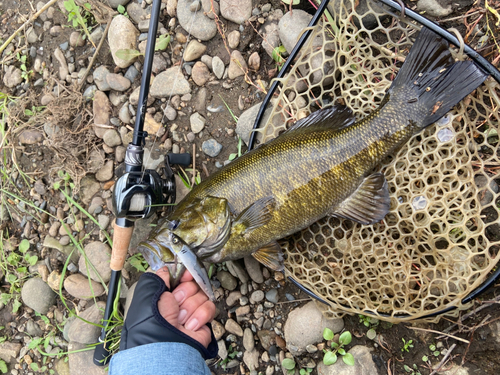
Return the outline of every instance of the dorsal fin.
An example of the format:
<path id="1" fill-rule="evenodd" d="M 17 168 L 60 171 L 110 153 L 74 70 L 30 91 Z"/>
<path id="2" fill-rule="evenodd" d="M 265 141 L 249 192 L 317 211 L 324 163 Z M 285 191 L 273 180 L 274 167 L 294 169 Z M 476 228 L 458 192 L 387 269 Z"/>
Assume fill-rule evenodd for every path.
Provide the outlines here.
<path id="1" fill-rule="evenodd" d="M 336 105 L 328 108 L 324 108 L 310 114 L 309 116 L 299 120 L 294 124 L 283 134 L 300 131 L 315 131 L 327 129 L 332 129 L 339 130 L 354 124 L 355 119 L 350 108 L 340 105 Z"/>

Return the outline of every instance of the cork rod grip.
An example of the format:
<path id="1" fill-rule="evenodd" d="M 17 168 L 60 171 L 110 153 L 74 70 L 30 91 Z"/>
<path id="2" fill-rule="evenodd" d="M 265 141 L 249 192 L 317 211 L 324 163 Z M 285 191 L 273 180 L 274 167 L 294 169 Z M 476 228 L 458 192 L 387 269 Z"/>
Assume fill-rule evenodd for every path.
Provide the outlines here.
<path id="1" fill-rule="evenodd" d="M 115 224 L 114 228 L 113 243 L 112 253 L 110 263 L 110 268 L 114 271 L 119 271 L 123 268 L 128 251 L 134 227 L 122 227 Z"/>

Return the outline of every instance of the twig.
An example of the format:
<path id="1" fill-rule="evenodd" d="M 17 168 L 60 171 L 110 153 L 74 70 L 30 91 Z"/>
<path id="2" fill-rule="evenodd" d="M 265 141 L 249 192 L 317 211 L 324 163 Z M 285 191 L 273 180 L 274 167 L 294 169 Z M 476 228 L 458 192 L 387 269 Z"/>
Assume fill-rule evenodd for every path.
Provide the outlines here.
<path id="1" fill-rule="evenodd" d="M 111 17 L 108 21 L 106 28 L 100 41 L 92 58 L 87 68 L 87 69 L 82 77 L 81 81 L 78 87 L 79 92 L 82 88 L 91 69 L 96 59 L 105 40 L 109 30 L 111 23 Z"/>
<path id="2" fill-rule="evenodd" d="M 0 55 L 4 50 L 16 36 L 22 30 L 30 23 L 34 21 L 36 19 L 47 9 L 54 4 L 58 0 L 51 0 L 46 4 L 37 12 L 21 26 L 12 34 L 0 48 Z"/>
<path id="3" fill-rule="evenodd" d="M 439 331 L 428 329 L 424 329 L 422 328 L 412 327 L 407 326 L 405 327 L 414 330 L 418 330 L 428 332 L 430 332 L 447 336 L 456 340 L 461 341 L 468 344 L 471 342 L 467 340 L 459 337 L 454 336 L 450 334 L 444 333 Z"/>
<path id="4" fill-rule="evenodd" d="M 452 351 L 453 351 L 456 346 L 456 344 L 453 344 L 448 350 L 446 354 L 442 359 L 435 370 L 431 373 L 429 374 L 431 375 L 435 375 L 440 369 L 448 359 L 450 356 Z"/>
<path id="5" fill-rule="evenodd" d="M 306 301 L 310 301 L 313 299 L 309 298 L 304 298 L 306 299 L 301 299 L 290 301 L 286 301 L 278 302 L 277 304 L 293 303 L 298 302 Z"/>

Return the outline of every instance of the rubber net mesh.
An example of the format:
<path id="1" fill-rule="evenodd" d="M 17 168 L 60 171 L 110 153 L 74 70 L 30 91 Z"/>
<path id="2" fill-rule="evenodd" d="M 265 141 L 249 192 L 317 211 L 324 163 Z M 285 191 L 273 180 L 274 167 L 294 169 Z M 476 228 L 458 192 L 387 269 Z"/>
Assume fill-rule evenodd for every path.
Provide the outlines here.
<path id="1" fill-rule="evenodd" d="M 499 261 L 500 230 L 498 225 L 500 197 L 495 179 L 499 179 L 500 161 L 498 146 L 500 91 L 497 83 L 489 77 L 486 82 L 437 123 L 415 136 L 395 155 L 382 162 L 378 169 L 386 175 L 391 195 L 391 208 L 384 220 L 377 224 L 368 226 L 333 217 L 325 218 L 282 242 L 286 255 L 286 273 L 330 304 L 318 304 L 327 316 L 374 313 L 381 319 L 393 322 L 419 318 L 452 306 L 459 307 L 446 314 L 453 315 L 466 308 L 460 301 L 482 283 Z M 297 119 L 304 117 L 318 109 L 340 102 L 350 107 L 360 120 L 377 106 L 405 58 L 418 31 L 415 27 L 368 1 L 366 13 L 358 14 L 350 0 L 338 1 L 329 8 L 332 17 L 321 21 L 314 30 L 286 78 L 282 79 L 279 94 L 272 102 L 272 112 L 259 131 L 264 142 L 276 136 Z M 363 25 L 369 16 L 376 27 L 368 29 Z"/>

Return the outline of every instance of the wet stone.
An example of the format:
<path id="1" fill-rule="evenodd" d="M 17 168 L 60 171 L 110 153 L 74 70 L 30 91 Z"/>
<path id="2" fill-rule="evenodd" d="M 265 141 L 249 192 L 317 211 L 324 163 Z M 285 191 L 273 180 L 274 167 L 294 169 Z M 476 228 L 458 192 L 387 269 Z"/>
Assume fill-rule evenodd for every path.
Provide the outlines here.
<path id="1" fill-rule="evenodd" d="M 223 146 L 213 139 L 209 139 L 209 140 L 203 142 L 202 146 L 202 150 L 207 156 L 214 157 L 218 156 L 221 151 Z"/>
<path id="2" fill-rule="evenodd" d="M 265 296 L 268 301 L 273 303 L 274 304 L 278 303 L 278 300 L 279 298 L 277 289 L 274 289 L 274 288 L 266 292 L 266 296 Z"/>

